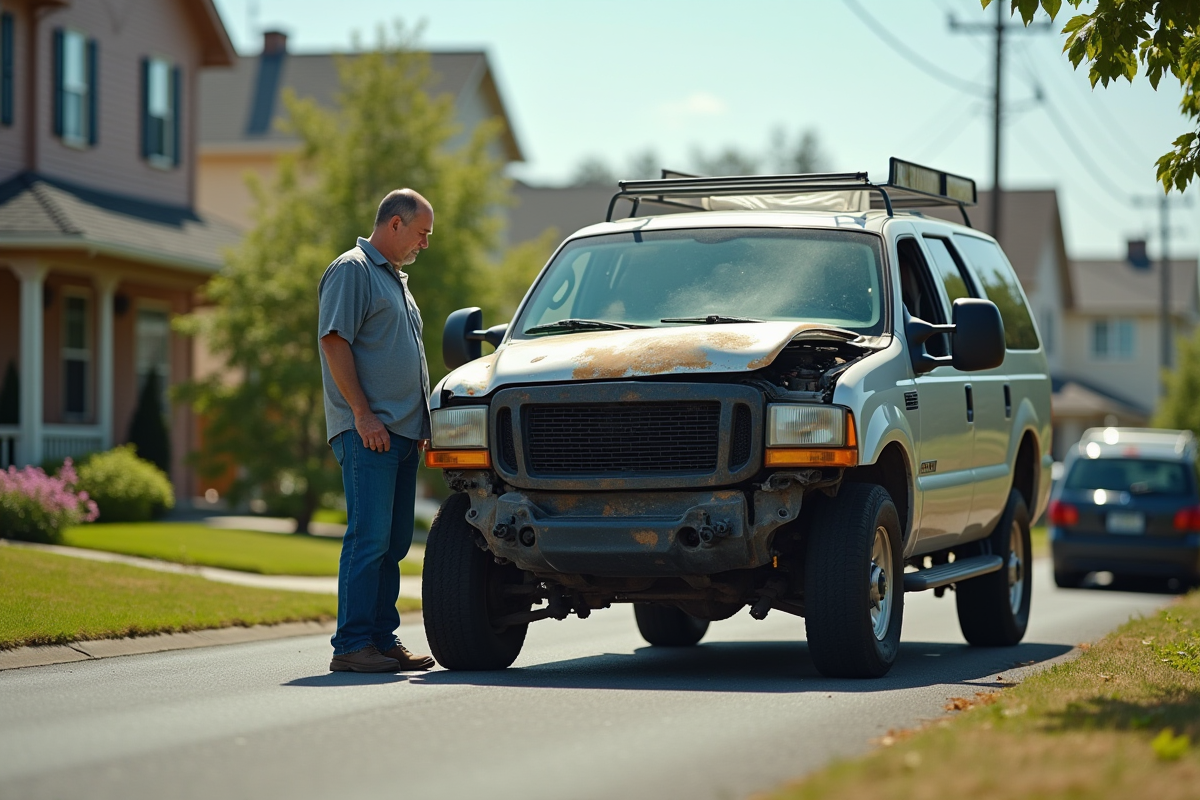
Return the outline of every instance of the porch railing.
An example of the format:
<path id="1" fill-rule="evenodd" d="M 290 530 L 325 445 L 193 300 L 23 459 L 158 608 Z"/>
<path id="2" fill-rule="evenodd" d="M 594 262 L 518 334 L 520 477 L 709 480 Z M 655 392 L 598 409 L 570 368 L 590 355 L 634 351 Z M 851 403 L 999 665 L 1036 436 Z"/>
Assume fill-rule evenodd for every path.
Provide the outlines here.
<path id="1" fill-rule="evenodd" d="M 69 457 L 76 460 L 83 456 L 103 449 L 103 436 L 98 427 L 86 425 L 55 425 L 43 426 L 43 459 L 47 461 L 63 459 Z"/>
<path id="2" fill-rule="evenodd" d="M 18 426 L 6 425 L 0 427 L 0 469 L 6 469 L 10 466 L 16 466 L 20 445 L 20 430 Z"/>

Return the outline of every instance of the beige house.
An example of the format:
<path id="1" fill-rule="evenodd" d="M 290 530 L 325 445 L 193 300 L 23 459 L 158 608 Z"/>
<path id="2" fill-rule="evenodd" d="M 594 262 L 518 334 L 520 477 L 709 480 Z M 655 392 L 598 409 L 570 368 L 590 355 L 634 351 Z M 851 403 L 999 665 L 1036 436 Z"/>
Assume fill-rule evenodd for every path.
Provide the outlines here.
<path id="1" fill-rule="evenodd" d="M 236 55 L 211 0 L 148 0 L 121 8 L 92 0 L 0 0 L 0 372 L 14 364 L 20 380 L 19 421 L 0 427 L 0 466 L 30 464 L 104 449 L 125 440 L 140 386 L 154 370 L 174 384 L 193 375 L 190 346 L 170 331 L 171 316 L 191 310 L 196 289 L 221 267 L 220 250 L 238 240 L 236 229 L 196 213 L 197 85 L 202 68 L 232 65 Z M 190 494 L 191 474 L 184 461 L 196 437 L 195 423 L 186 408 L 169 412 L 176 491 Z"/>
<path id="2" fill-rule="evenodd" d="M 293 54 L 288 51 L 286 34 L 267 31 L 260 55 L 235 58 L 233 69 L 205 72 L 199 83 L 201 110 L 199 134 L 197 202 L 201 212 L 248 229 L 254 201 L 246 182 L 246 174 L 255 174 L 268 185 L 281 154 L 298 150 L 298 141 L 281 130 L 280 125 L 287 115 L 281 97 L 286 88 L 327 108 L 334 107 L 339 84 L 335 54 Z M 429 53 L 432 81 L 427 90 L 433 95 L 449 94 L 454 98 L 456 119 L 461 126 L 462 140 L 483 121 L 496 118 L 503 124 L 496 154 L 506 162 L 521 161 L 523 157 L 485 53 L 478 51 Z"/>

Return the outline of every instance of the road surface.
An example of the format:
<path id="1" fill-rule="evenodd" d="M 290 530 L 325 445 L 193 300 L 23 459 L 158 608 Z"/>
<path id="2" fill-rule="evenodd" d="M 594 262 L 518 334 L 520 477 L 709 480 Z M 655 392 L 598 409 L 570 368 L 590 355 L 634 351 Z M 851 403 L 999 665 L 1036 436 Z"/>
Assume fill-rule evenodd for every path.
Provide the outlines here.
<path id="1" fill-rule="evenodd" d="M 907 596 L 901 659 L 886 679 L 838 682 L 818 676 L 806 654 L 802 620 L 776 611 L 759 623 L 745 613 L 713 625 L 700 647 L 680 650 L 651 649 L 640 640 L 628 605 L 597 612 L 591 619 L 536 622 L 516 667 L 506 672 L 360 676 L 326 671 L 330 650 L 324 637 L 307 637 L 0 672 L 0 798 L 321 798 L 360 796 L 558 800 L 566 798 L 741 798 L 870 747 L 875 736 L 940 715 L 947 699 L 1004 684 L 1019 664 L 1057 658 L 1135 615 L 1150 613 L 1170 600 L 1166 595 L 1054 589 L 1044 560 L 1036 571 L 1032 625 L 1024 644 L 1010 649 L 969 649 L 957 629 L 952 595 L 939 600 L 929 592 Z M 425 645 L 420 627 L 407 626 L 400 636 L 414 650 Z"/>

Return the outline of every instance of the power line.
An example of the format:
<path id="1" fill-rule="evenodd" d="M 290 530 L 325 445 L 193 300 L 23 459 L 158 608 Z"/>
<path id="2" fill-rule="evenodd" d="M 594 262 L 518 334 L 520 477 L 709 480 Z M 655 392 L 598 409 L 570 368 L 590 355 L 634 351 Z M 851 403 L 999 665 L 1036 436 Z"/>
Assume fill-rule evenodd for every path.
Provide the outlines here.
<path id="1" fill-rule="evenodd" d="M 955 141 L 956 141 L 967 128 L 971 118 L 977 116 L 982 109 L 979 105 L 968 104 L 961 114 L 944 128 L 940 137 L 930 141 L 926 146 L 916 154 L 915 160 L 922 162 L 936 158 Z"/>
<path id="2" fill-rule="evenodd" d="M 924 58 L 906 45 L 896 37 L 855 0 L 846 0 L 846 4 L 855 15 L 881 40 L 895 52 L 911 64 L 940 82 L 956 90 L 975 95 L 985 95 L 990 91 L 988 87 L 965 80 L 945 70 Z"/>
<path id="3" fill-rule="evenodd" d="M 1107 193 L 1123 205 L 1127 205 L 1130 197 L 1129 193 L 1122 190 L 1107 177 L 1083 146 L 1083 140 L 1076 135 L 1052 104 L 1044 104 L 1043 109 L 1067 147 L 1081 164 L 1096 183 Z"/>

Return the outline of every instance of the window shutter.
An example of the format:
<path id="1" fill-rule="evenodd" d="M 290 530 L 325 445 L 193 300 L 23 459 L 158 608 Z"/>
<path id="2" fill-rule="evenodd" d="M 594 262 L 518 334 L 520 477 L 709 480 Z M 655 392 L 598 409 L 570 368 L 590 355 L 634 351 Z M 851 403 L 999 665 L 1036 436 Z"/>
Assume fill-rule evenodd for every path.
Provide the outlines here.
<path id="1" fill-rule="evenodd" d="M 13 83 L 13 45 L 14 37 L 13 33 L 14 19 L 11 13 L 0 13 L 0 125 L 13 125 L 14 88 Z"/>
<path id="2" fill-rule="evenodd" d="M 172 111 L 172 158 L 174 166 L 178 166 L 182 163 L 181 152 L 181 114 L 183 106 L 182 99 L 182 69 L 177 66 L 172 68 L 171 75 L 172 85 L 171 89 Z"/>
<path id="3" fill-rule="evenodd" d="M 65 75 L 64 62 L 64 30 L 60 28 L 53 31 L 54 81 L 54 95 L 53 116 L 54 134 L 60 138 L 64 132 L 64 79 Z"/>
<path id="4" fill-rule="evenodd" d="M 149 106 L 150 61 L 147 57 L 141 60 L 141 101 L 140 105 L 141 123 L 141 155 L 143 159 L 149 159 L 151 143 Z"/>
<path id="5" fill-rule="evenodd" d="M 88 95 L 88 144 L 94 146 L 98 143 L 98 43 L 96 39 L 89 39 L 87 45 Z"/>

